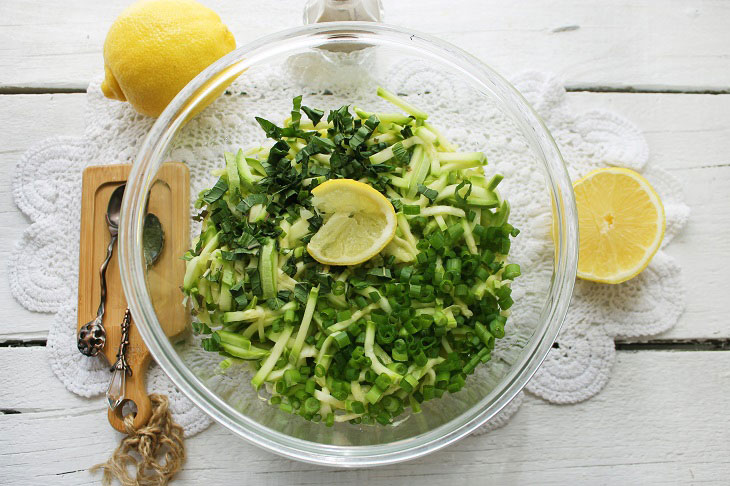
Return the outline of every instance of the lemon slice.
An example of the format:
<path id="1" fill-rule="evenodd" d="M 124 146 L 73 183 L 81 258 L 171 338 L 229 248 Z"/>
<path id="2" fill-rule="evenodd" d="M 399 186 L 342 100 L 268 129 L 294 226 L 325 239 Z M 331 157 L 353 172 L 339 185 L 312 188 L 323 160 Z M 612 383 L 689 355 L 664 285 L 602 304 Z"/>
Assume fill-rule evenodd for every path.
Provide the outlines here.
<path id="1" fill-rule="evenodd" d="M 324 219 L 324 223 L 312 238 L 307 246 L 307 250 L 312 257 L 320 263 L 334 265 L 354 265 L 364 262 L 379 253 L 394 237 L 397 225 L 395 212 L 393 206 L 382 194 L 372 187 L 364 183 L 349 179 L 333 179 L 325 182 L 312 190 L 314 206 Z"/>
<path id="2" fill-rule="evenodd" d="M 634 171 L 621 168 L 597 169 L 574 183 L 574 188 L 578 212 L 580 237 L 578 271 L 579 278 L 597 282 L 616 284 L 631 279 L 644 270 L 660 246 L 665 230 L 665 214 L 661 200 L 647 180 Z"/>

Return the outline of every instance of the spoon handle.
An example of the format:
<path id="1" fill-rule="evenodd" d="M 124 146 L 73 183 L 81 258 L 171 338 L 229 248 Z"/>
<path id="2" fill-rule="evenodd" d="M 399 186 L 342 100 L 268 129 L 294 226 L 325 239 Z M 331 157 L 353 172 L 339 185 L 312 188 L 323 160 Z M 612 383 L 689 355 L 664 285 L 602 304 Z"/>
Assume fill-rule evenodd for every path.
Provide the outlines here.
<path id="1" fill-rule="evenodd" d="M 127 308 L 124 315 L 122 323 L 120 324 L 121 334 L 119 349 L 117 353 L 117 360 L 111 368 L 112 376 L 106 394 L 107 401 L 110 409 L 114 410 L 118 406 L 126 399 L 126 379 L 128 375 L 132 375 L 132 371 L 127 362 L 126 355 L 126 349 L 129 344 L 129 332 L 131 321 L 131 316 L 129 308 Z"/>
<path id="2" fill-rule="evenodd" d="M 103 317 L 107 293 L 106 274 L 106 270 L 113 254 L 113 248 L 117 239 L 117 233 L 113 232 L 111 236 L 111 240 L 107 249 L 106 257 L 100 268 L 100 282 L 101 286 L 100 301 L 99 307 L 97 313 L 97 318 Z"/>

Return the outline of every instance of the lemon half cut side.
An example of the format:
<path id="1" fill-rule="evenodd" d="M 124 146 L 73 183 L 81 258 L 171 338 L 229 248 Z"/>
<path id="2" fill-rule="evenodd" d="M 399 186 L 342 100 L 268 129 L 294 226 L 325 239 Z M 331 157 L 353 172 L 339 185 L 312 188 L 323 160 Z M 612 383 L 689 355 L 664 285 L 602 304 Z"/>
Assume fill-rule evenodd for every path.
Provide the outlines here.
<path id="1" fill-rule="evenodd" d="M 574 183 L 574 188 L 578 212 L 580 237 L 578 271 L 578 278 L 597 282 L 615 284 L 624 282 L 634 277 L 644 270 L 660 246 L 665 232 L 665 214 L 661 200 L 648 181 L 635 171 L 622 168 L 605 168 L 593 171 Z"/>
<path id="2" fill-rule="evenodd" d="M 323 264 L 348 266 L 363 263 L 379 253 L 395 236 L 397 224 L 395 210 L 386 197 L 368 184 L 349 179 L 331 179 L 312 189 L 313 205 L 324 218 L 324 223 L 307 245 L 307 250 L 314 259 Z"/>

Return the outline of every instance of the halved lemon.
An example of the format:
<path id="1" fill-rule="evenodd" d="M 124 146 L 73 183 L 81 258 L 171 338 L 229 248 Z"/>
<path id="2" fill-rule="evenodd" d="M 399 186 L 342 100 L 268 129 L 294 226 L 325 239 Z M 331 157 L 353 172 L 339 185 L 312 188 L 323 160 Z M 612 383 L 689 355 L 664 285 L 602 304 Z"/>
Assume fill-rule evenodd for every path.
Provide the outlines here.
<path id="1" fill-rule="evenodd" d="M 324 218 L 324 223 L 312 238 L 307 246 L 307 250 L 312 257 L 320 263 L 334 265 L 356 265 L 368 260 L 380 252 L 394 238 L 397 225 L 395 211 L 388 199 L 370 185 L 350 179 L 331 179 L 312 189 L 313 205 Z"/>
<path id="2" fill-rule="evenodd" d="M 622 168 L 606 168 L 593 171 L 574 183 L 574 188 L 578 212 L 580 237 L 578 271 L 578 278 L 597 282 L 615 284 L 629 280 L 644 270 L 660 246 L 665 230 L 665 214 L 661 200 L 648 181 L 635 171 Z"/>

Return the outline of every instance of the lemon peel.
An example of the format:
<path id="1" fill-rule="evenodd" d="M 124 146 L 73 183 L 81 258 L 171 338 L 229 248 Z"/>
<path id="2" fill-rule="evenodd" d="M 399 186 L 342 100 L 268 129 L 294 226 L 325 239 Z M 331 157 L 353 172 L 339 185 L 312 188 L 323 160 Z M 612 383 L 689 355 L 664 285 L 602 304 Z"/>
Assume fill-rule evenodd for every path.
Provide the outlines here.
<path id="1" fill-rule="evenodd" d="M 109 29 L 104 45 L 105 78 L 101 86 L 103 94 L 108 98 L 129 102 L 138 112 L 148 116 L 158 116 L 183 87 L 209 65 L 235 48 L 235 38 L 215 12 L 193 0 L 142 0 L 133 4 L 120 14 Z"/>

